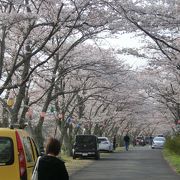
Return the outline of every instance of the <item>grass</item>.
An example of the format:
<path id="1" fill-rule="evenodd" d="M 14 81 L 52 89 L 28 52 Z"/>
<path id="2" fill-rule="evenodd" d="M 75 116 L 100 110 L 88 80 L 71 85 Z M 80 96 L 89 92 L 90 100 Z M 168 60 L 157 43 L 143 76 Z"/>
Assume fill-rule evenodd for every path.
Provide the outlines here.
<path id="1" fill-rule="evenodd" d="M 84 168 L 92 163 L 94 161 L 91 159 L 75 159 L 77 160 L 73 160 L 70 162 L 66 162 L 66 166 L 69 174 L 70 175 Z"/>
<path id="2" fill-rule="evenodd" d="M 63 154 L 62 153 L 61 158 L 64 162 L 65 160 L 65 164 L 69 174 L 70 175 L 74 173 L 79 170 L 80 170 L 85 167 L 89 165 L 95 161 L 94 159 L 80 159 L 76 158 L 78 159 L 73 159 L 73 158 Z"/>
<path id="3" fill-rule="evenodd" d="M 116 147 L 115 153 L 116 152 L 123 152 L 124 151 L 124 147 Z"/>
<path id="4" fill-rule="evenodd" d="M 169 149 L 164 149 L 163 151 L 163 155 L 164 157 L 168 162 L 173 169 L 179 174 L 180 174 L 180 155 L 175 154 L 175 153 L 168 150 Z"/>

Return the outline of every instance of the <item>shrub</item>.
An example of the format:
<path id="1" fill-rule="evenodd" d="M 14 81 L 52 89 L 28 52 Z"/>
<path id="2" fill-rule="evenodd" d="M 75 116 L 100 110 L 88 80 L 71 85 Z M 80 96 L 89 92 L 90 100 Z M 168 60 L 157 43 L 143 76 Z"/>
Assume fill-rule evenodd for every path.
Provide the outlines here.
<path id="1" fill-rule="evenodd" d="M 165 145 L 165 149 L 166 148 L 172 152 L 176 153 L 176 154 L 180 155 L 180 135 L 178 135 L 176 136 L 167 138 Z"/>

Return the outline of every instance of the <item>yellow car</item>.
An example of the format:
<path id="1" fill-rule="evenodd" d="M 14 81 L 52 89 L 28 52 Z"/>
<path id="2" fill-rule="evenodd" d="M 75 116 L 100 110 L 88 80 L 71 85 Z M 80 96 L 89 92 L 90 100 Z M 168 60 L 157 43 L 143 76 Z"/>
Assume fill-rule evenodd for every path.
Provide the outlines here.
<path id="1" fill-rule="evenodd" d="M 5 180 L 31 180 L 31 177 L 34 166 L 39 153 L 38 152 L 35 144 L 32 138 L 28 134 L 25 130 L 20 129 L 6 128 L 0 128 L 0 179 Z"/>

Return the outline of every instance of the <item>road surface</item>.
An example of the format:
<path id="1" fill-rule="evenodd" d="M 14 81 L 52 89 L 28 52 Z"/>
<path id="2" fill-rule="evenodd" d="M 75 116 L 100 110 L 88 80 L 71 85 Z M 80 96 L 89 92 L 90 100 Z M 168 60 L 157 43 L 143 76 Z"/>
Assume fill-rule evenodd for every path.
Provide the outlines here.
<path id="1" fill-rule="evenodd" d="M 147 147 L 137 147 L 133 148 L 126 152 L 126 151 L 118 153 L 112 153 L 105 157 L 104 157 L 97 161 L 95 161 L 87 167 L 84 168 L 71 175 L 70 180 L 180 180 L 180 175 L 177 175 L 169 166 L 162 156 L 161 150 L 157 149 L 153 149 L 153 150 L 146 146 Z"/>

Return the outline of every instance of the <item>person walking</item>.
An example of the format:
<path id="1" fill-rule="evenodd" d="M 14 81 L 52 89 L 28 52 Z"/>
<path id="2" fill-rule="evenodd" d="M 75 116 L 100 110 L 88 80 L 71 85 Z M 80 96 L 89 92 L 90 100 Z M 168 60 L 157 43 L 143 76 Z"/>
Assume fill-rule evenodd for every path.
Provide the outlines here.
<path id="1" fill-rule="evenodd" d="M 57 139 L 53 138 L 50 138 L 46 146 L 46 154 L 40 158 L 38 168 L 38 180 L 69 180 L 69 176 L 66 168 L 65 165 L 64 161 L 63 161 L 57 157 L 59 155 L 60 149 L 60 143 Z"/>
<path id="2" fill-rule="evenodd" d="M 153 137 L 151 135 L 150 137 L 149 144 L 151 148 L 153 141 Z"/>
<path id="3" fill-rule="evenodd" d="M 125 148 L 127 152 L 129 148 L 130 137 L 129 137 L 127 133 L 124 137 Z"/>
<path id="4" fill-rule="evenodd" d="M 117 149 L 116 148 L 116 136 L 114 136 L 113 141 L 113 150 Z"/>

